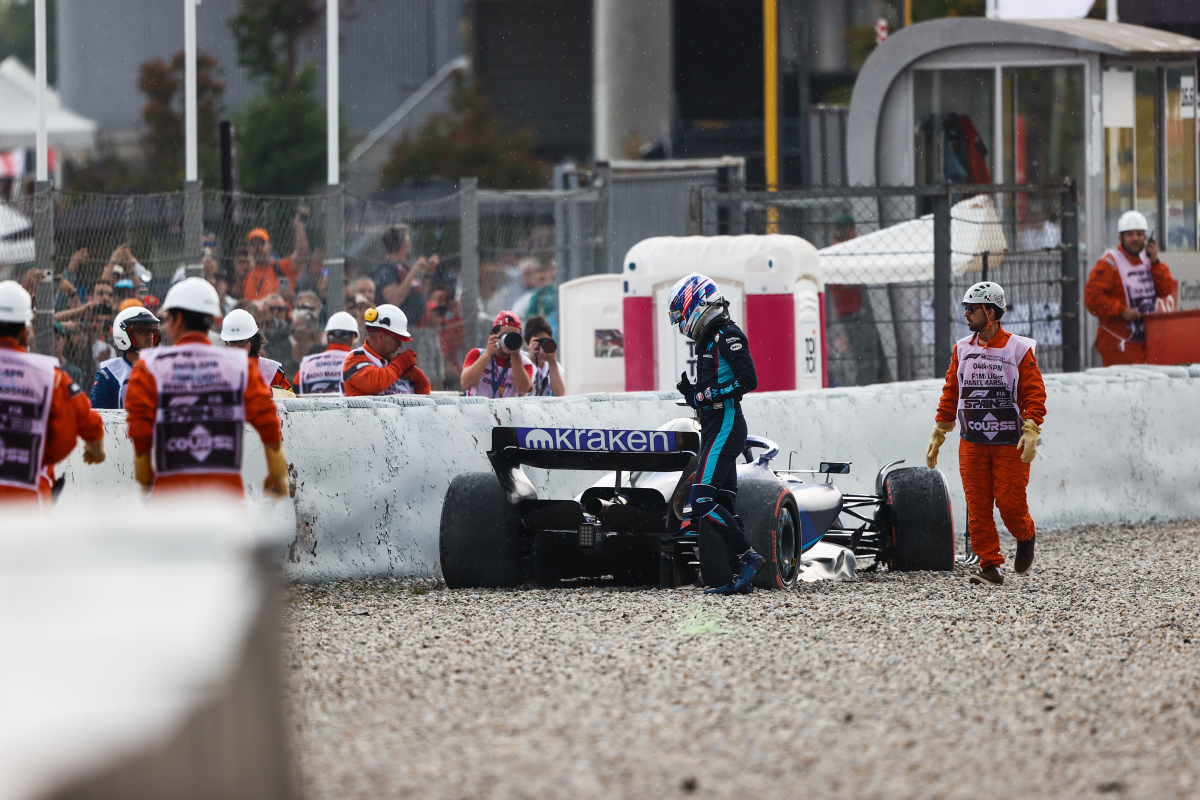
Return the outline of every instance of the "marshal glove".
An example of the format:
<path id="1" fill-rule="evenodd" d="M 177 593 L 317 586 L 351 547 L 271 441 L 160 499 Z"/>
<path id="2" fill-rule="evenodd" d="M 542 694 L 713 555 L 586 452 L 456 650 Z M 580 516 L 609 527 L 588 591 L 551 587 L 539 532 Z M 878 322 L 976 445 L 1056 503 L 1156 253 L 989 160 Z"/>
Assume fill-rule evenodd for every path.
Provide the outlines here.
<path id="1" fill-rule="evenodd" d="M 1032 462 L 1036 456 L 1037 450 L 1038 438 L 1041 432 L 1041 428 L 1032 420 L 1028 419 L 1023 422 L 1022 429 L 1022 434 L 1016 446 L 1021 453 L 1021 458 L 1022 462 L 1027 464 Z"/>
<path id="2" fill-rule="evenodd" d="M 937 467 L 938 454 L 941 446 L 944 442 L 948 431 L 952 430 L 954 426 L 954 422 L 937 422 L 931 435 L 927 449 L 926 457 L 927 467 L 933 469 Z"/>

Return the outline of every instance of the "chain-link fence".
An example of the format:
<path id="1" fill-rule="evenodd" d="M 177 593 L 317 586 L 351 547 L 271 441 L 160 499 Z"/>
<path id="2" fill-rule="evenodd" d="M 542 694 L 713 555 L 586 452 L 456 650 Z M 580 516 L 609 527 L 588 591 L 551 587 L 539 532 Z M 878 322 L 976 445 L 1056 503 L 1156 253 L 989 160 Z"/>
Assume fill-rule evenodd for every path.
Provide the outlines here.
<path id="1" fill-rule="evenodd" d="M 524 321 L 540 315 L 559 332 L 558 286 L 566 280 L 618 270 L 624 251 L 642 238 L 658 235 L 776 233 L 800 235 L 819 249 L 826 282 L 825 307 L 827 371 L 829 385 L 854 385 L 932 377 L 945 368 L 951 341 L 966 333 L 956 303 L 968 285 L 987 276 L 1008 289 L 1007 330 L 1035 337 L 1043 370 L 1078 370 L 1077 226 L 1074 187 L 918 187 L 765 192 L 747 190 L 716 171 L 683 171 L 665 175 L 616 175 L 600 169 L 583 189 L 531 192 L 479 191 L 469 179 L 455 195 L 390 205 L 338 193 L 304 197 L 269 197 L 204 192 L 118 196 L 49 191 L 0 207 L 0 277 L 21 280 L 38 299 L 37 350 L 56 353 L 69 373 L 86 386 L 103 360 L 117 356 L 110 339 L 113 315 L 130 302 L 156 309 L 172 284 L 191 274 L 206 277 L 217 287 L 226 311 L 241 307 L 253 313 L 266 337 L 265 355 L 282 363 L 289 378 L 304 355 L 323 348 L 323 326 L 333 312 L 346 309 L 360 321 L 370 306 L 391 302 L 405 311 L 422 366 L 435 388 L 455 390 L 469 349 L 485 345 L 497 313 L 512 310 Z"/>
<path id="2" fill-rule="evenodd" d="M 818 250 L 826 283 L 825 308 L 827 379 L 832 387 L 940 377 L 948 363 L 952 342 L 968 334 L 959 303 L 969 285 L 987 279 L 1004 285 L 1009 306 L 1003 321 L 1007 331 L 1036 338 L 1039 363 L 1045 372 L 1079 369 L 1078 230 L 1073 183 L 1057 187 L 961 186 L 854 188 L 776 192 L 707 188 L 703 190 L 704 226 L 706 234 L 793 234 L 810 241 Z"/>

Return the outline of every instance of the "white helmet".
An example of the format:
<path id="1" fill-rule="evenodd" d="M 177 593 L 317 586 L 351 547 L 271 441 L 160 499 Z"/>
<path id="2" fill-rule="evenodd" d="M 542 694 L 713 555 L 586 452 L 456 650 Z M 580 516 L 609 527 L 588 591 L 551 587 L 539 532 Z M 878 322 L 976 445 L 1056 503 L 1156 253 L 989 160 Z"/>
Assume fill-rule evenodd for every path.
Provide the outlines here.
<path id="1" fill-rule="evenodd" d="M 989 304 L 995 306 L 1002 311 L 1006 310 L 1006 298 L 1004 289 L 998 284 L 988 281 L 973 284 L 966 292 L 962 301 L 963 304 Z"/>
<path id="2" fill-rule="evenodd" d="M 32 300 L 30 295 L 18 282 L 11 280 L 0 282 L 0 323 L 18 323 L 27 324 L 33 319 Z"/>
<path id="3" fill-rule="evenodd" d="M 243 309 L 235 309 L 225 316 L 222 324 L 221 335 L 222 340 L 226 342 L 243 341 L 251 338 L 258 332 L 259 328 L 253 316 L 247 311 Z"/>
<path id="4" fill-rule="evenodd" d="M 397 306 L 390 304 L 384 304 L 377 307 L 368 309 L 364 315 L 365 327 L 369 330 L 374 328 L 385 330 L 406 341 L 411 339 L 407 326 L 407 317 Z"/>
<path id="5" fill-rule="evenodd" d="M 115 318 L 112 328 L 113 342 L 117 349 L 123 352 L 133 349 L 133 344 L 128 332 L 130 326 L 136 324 L 150 324 L 158 328 L 160 321 L 154 314 L 144 307 L 140 306 L 132 306 L 119 313 Z"/>
<path id="6" fill-rule="evenodd" d="M 221 316 L 220 300 L 215 288 L 203 278 L 191 277 L 181 281 L 170 288 L 162 305 L 163 310 L 179 309 L 212 316 Z"/>
<path id="7" fill-rule="evenodd" d="M 1147 231 L 1148 227 L 1148 223 L 1145 216 L 1141 213 L 1135 210 L 1130 210 L 1123 213 L 1119 219 L 1117 229 L 1119 233 L 1135 230 Z"/>
<path id="8" fill-rule="evenodd" d="M 341 310 L 332 315 L 329 319 L 324 329 L 326 333 L 337 332 L 347 332 L 357 334 L 359 330 L 356 319 L 350 314 Z"/>

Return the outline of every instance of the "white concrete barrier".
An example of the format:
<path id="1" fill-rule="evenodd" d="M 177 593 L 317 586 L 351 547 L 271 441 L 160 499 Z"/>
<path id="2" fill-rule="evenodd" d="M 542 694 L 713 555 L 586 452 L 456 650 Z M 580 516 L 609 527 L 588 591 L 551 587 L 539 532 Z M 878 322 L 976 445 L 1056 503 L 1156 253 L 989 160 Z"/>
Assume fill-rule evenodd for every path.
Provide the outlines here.
<path id="1" fill-rule="evenodd" d="M 454 475 L 491 469 L 486 457 L 493 425 L 613 428 L 652 428 L 689 410 L 677 407 L 674 392 L 648 392 L 544 399 L 492 400 L 450 397 L 299 399 L 280 402 L 285 447 L 293 468 L 294 498 L 276 505 L 275 516 L 296 531 L 284 569 L 291 578 L 312 581 L 379 576 L 424 576 L 438 573 L 438 528 L 443 496 Z M 1041 453 L 1033 465 L 1029 493 L 1033 519 L 1041 527 L 1200 516 L 1200 415 L 1190 413 L 1200 399 L 1200 367 L 1114 367 L 1075 374 L 1046 376 L 1048 398 Z M 750 432 L 770 437 L 782 447 L 777 464 L 786 467 L 791 450 L 794 468 L 815 467 L 820 460 L 853 460 L 852 473 L 836 481 L 846 491 L 871 492 L 876 471 L 887 462 L 907 458 L 907 465 L 922 465 L 941 385 L 938 380 L 855 388 L 754 394 L 744 400 Z M 99 468 L 83 467 L 77 450 L 65 466 L 68 483 L 60 505 L 84 504 L 94 491 L 134 492 L 131 448 L 125 436 L 122 414 L 105 411 L 110 459 Z M 589 485 L 598 474 L 528 470 L 543 497 L 570 497 Z M 949 435 L 938 465 L 949 477 L 957 531 L 966 525 L 958 468 L 958 435 Z M 257 435 L 247 434 L 247 484 L 256 500 L 266 468 Z"/>

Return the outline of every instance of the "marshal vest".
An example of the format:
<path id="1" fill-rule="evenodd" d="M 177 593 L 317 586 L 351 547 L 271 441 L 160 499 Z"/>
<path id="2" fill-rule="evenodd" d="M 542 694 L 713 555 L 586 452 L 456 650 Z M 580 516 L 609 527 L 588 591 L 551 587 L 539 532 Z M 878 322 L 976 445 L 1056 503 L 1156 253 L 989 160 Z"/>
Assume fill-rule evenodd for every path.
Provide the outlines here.
<path id="1" fill-rule="evenodd" d="M 332 350 L 306 356 L 301 361 L 299 368 L 299 386 L 300 394 L 342 394 L 343 363 L 349 353 L 343 350 Z"/>
<path id="2" fill-rule="evenodd" d="M 1116 267 L 1120 275 L 1126 296 L 1126 305 L 1144 314 L 1154 313 L 1156 306 L 1156 291 L 1149 258 L 1144 252 L 1140 254 L 1137 262 L 1131 261 L 1125 252 L 1119 249 L 1108 249 L 1102 257 Z M 1129 337 L 1116 337 L 1122 340 L 1122 351 L 1125 342 L 1145 342 L 1145 330 L 1143 321 L 1139 319 L 1128 322 Z"/>
<path id="3" fill-rule="evenodd" d="M 143 351 L 141 357 L 157 383 L 158 399 L 153 441 L 154 464 L 157 475 L 240 472 L 245 420 L 245 393 L 249 371 L 245 351 L 233 348 L 227 349 L 201 345 L 184 345 L 175 347 L 162 347 Z"/>
<path id="4" fill-rule="evenodd" d="M 14 350 L 0 350 L 0 484 L 36 492 L 48 430 L 48 424 L 55 380 L 56 359 L 46 356 L 19 352 Z"/>
<path id="5" fill-rule="evenodd" d="M 959 390 L 958 411 L 961 437 L 967 441 L 980 444 L 1015 445 L 1020 440 L 1022 420 L 1017 404 L 1019 375 L 1019 365 L 1026 354 L 1036 347 L 1032 339 L 1011 334 L 1004 348 L 985 347 L 975 343 L 975 335 L 961 339 L 956 345 Z"/>

